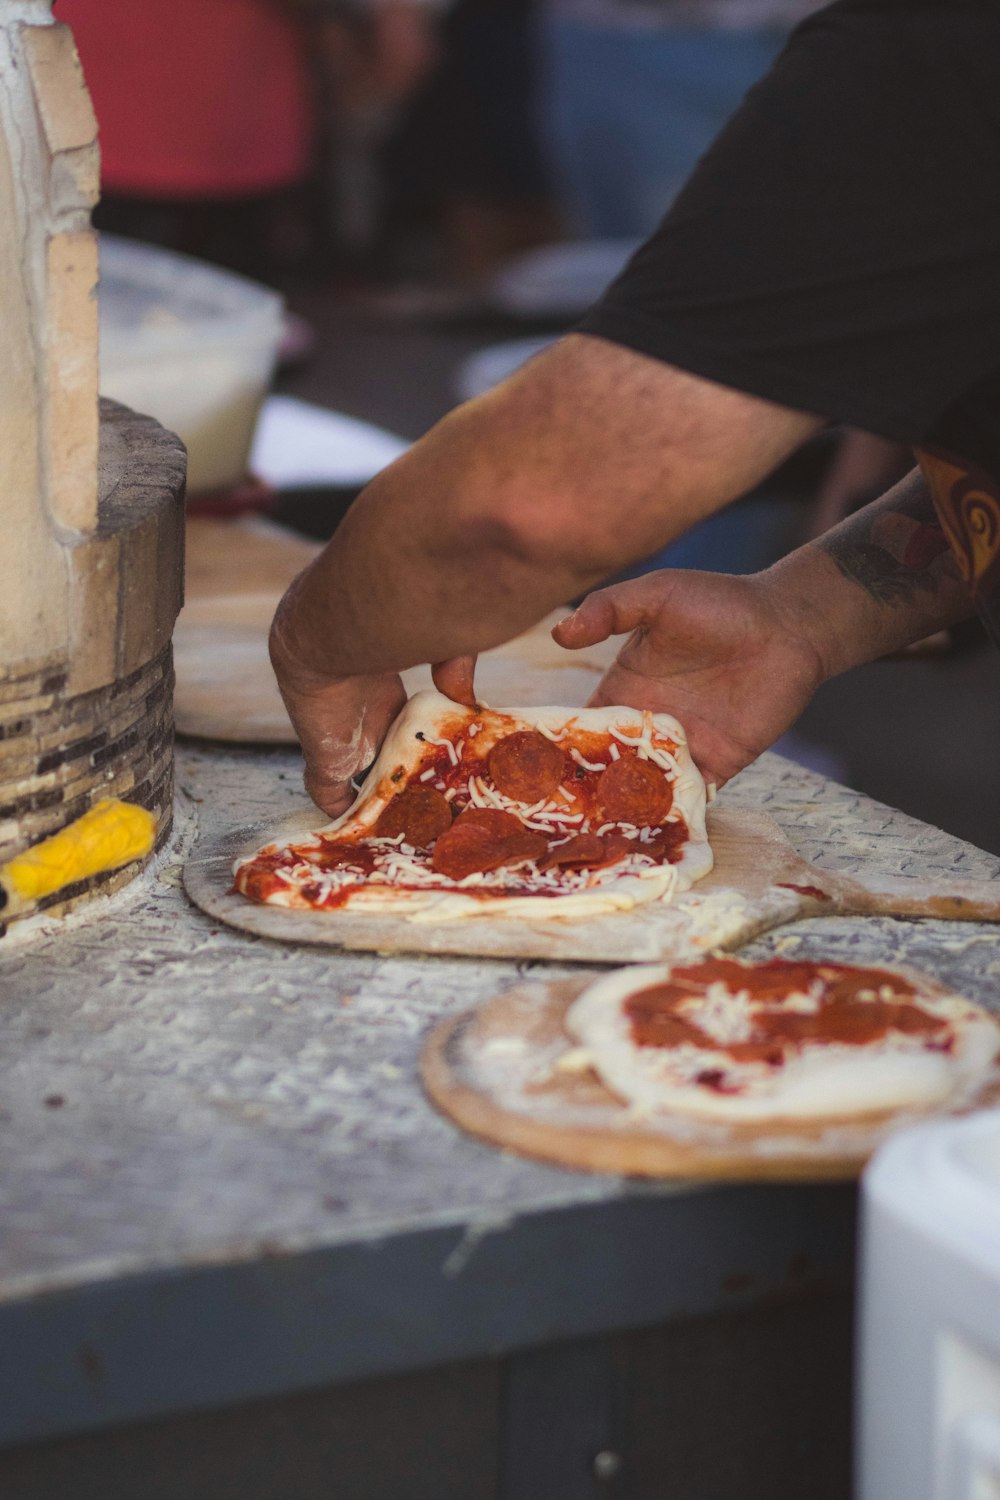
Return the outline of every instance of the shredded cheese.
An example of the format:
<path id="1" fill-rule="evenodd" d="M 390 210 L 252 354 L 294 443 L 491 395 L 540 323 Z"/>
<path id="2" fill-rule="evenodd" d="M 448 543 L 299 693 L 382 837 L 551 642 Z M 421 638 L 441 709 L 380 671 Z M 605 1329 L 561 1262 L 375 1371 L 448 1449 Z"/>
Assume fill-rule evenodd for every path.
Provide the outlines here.
<path id="1" fill-rule="evenodd" d="M 571 758 L 583 769 L 593 772 L 603 772 L 606 768 L 604 764 L 589 761 L 574 747 L 570 747 L 569 753 Z"/>
<path id="2" fill-rule="evenodd" d="M 424 734 L 424 742 L 438 747 L 443 747 L 447 749 L 452 766 L 458 765 L 459 761 L 459 755 L 453 742 L 449 739 L 438 739 Z"/>

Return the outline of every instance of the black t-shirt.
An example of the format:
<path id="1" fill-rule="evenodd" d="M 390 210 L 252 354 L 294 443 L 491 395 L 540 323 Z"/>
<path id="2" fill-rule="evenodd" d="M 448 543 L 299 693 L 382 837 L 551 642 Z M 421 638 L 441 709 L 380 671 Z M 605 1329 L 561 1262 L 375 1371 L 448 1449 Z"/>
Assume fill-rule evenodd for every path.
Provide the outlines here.
<path id="1" fill-rule="evenodd" d="M 840 0 L 799 26 L 768 76 L 753 89 L 703 160 L 659 228 L 581 323 L 578 331 L 609 339 L 727 385 L 913 444 L 994 423 L 1000 436 L 1000 1 Z"/>

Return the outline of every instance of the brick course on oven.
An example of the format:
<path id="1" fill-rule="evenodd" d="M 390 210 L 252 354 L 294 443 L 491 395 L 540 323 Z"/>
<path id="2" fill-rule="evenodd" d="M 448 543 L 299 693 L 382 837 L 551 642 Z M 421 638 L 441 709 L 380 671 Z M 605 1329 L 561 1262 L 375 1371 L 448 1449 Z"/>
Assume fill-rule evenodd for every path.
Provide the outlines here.
<path id="1" fill-rule="evenodd" d="M 25 696 L 0 705 L 0 863 L 83 815 L 97 801 L 110 795 L 141 804 L 157 814 L 156 849 L 162 846 L 171 828 L 173 788 L 173 675 L 169 644 L 155 659 L 126 678 L 71 699 L 46 691 L 43 672 L 22 680 Z M 37 908 L 54 914 L 70 910 L 91 893 L 118 889 L 135 875 L 145 860 L 125 868 L 72 885 L 39 902 Z M 25 714 L 25 703 L 37 706 Z"/>

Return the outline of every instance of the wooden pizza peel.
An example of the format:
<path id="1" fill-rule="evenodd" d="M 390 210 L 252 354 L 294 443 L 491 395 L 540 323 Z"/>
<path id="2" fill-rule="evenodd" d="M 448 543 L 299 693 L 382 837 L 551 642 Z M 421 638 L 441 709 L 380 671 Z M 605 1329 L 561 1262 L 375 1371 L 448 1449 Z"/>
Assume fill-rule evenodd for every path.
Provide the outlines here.
<path id="1" fill-rule="evenodd" d="M 233 860 L 269 842 L 300 838 L 321 824 L 321 817 L 312 806 L 278 824 L 250 826 L 197 849 L 185 867 L 184 880 L 190 898 L 210 916 L 257 936 L 342 949 L 612 964 L 678 959 L 717 949 L 735 949 L 761 933 L 800 918 L 827 915 L 925 916 L 972 921 L 1000 921 L 1000 883 L 935 879 L 934 883 L 873 873 L 864 878 L 820 870 L 800 857 L 768 814 L 726 805 L 724 796 L 709 809 L 708 828 L 716 863 L 711 875 L 670 903 L 657 903 L 584 921 L 464 918 L 447 921 L 415 920 L 396 914 L 360 914 L 344 908 L 326 912 L 297 911 L 254 903 L 231 890 Z"/>
<path id="2" fill-rule="evenodd" d="M 187 524 L 186 602 L 177 623 L 174 638 L 176 728 L 181 735 L 232 742 L 294 745 L 296 741 L 268 659 L 267 638 L 273 613 L 288 583 L 322 548 L 267 520 L 257 517 L 226 522 L 191 518 Z M 537 706 L 548 704 L 583 705 L 616 655 L 621 641 L 615 639 L 580 652 L 564 652 L 551 638 L 550 629 L 563 612 L 559 611 L 520 637 L 480 657 L 476 686 L 485 704 Z M 421 667 L 402 674 L 409 694 L 432 686 L 429 668 Z"/>
<path id="3" fill-rule="evenodd" d="M 478 1008 L 445 1018 L 432 1030 L 421 1059 L 422 1080 L 431 1099 L 450 1120 L 493 1145 L 562 1166 L 585 1170 L 651 1177 L 744 1180 L 812 1180 L 854 1178 L 876 1147 L 892 1132 L 929 1116 L 917 1110 L 865 1115 L 849 1121 L 785 1122 L 732 1124 L 667 1114 L 639 1113 L 617 1099 L 589 1068 L 565 1070 L 558 1065 L 575 1047 L 562 1025 L 567 1008 L 592 980 L 592 976 L 526 985 L 499 995 Z M 994 1106 L 1000 1101 L 1000 1084 L 994 1076 L 966 1109 Z"/>
<path id="4" fill-rule="evenodd" d="M 178 619 L 173 640 L 175 675 L 175 723 L 179 735 L 248 743 L 296 743 L 271 670 L 267 647 L 269 626 L 279 600 L 288 584 L 321 551 L 320 545 L 258 516 L 228 521 L 189 517 L 186 528 L 185 605 Z"/>

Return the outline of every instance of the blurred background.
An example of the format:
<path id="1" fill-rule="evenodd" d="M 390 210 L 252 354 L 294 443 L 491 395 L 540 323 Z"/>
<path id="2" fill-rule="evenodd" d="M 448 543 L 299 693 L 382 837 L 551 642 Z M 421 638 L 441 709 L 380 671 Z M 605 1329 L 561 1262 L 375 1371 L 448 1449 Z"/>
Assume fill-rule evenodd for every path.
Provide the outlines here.
<path id="1" fill-rule="evenodd" d="M 573 323 L 661 217 L 703 150 L 803 17 L 819 6 L 802 0 L 188 0 L 56 0 L 55 17 L 72 25 L 101 130 L 103 197 L 95 218 L 102 231 L 102 390 L 177 427 L 191 448 L 191 512 L 232 517 L 252 511 L 311 538 L 327 538 L 368 476 L 460 401 L 485 390 Z M 992 755 L 1000 733 L 995 661 L 977 627 L 969 626 L 901 658 L 874 664 L 826 686 L 779 750 L 858 789 L 1000 854 Z M 811 443 L 755 493 L 645 563 L 754 572 L 874 496 L 911 466 L 908 453 L 871 434 L 836 430 Z M 254 431 L 263 401 L 271 465 Z"/>

